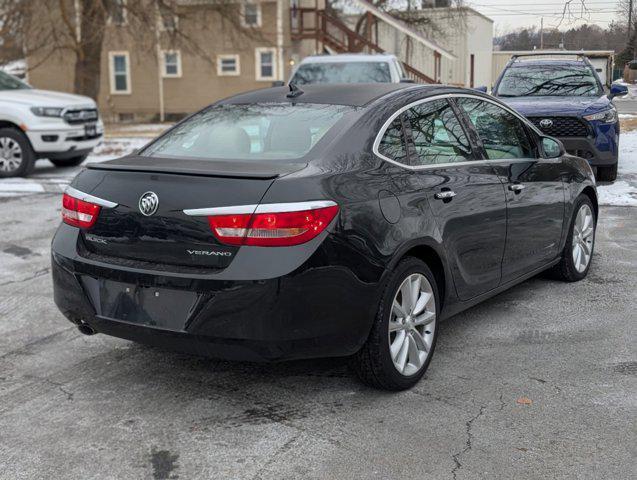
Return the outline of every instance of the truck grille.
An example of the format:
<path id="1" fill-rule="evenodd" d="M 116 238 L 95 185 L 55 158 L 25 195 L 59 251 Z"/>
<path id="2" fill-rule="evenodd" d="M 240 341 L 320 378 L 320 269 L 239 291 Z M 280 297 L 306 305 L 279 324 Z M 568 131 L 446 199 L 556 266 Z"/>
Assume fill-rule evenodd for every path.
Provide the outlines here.
<path id="1" fill-rule="evenodd" d="M 65 111 L 63 117 L 65 121 L 69 124 L 73 125 L 89 123 L 96 122 L 98 118 L 98 113 L 97 109 L 91 108 L 85 108 L 83 109 L 70 109 Z"/>
<path id="2" fill-rule="evenodd" d="M 551 136 L 560 137 L 587 137 L 589 134 L 589 129 L 586 123 L 579 118 L 571 117 L 528 117 L 531 122 L 544 133 Z M 548 120 L 553 123 L 550 125 L 542 125 L 544 120 Z"/>

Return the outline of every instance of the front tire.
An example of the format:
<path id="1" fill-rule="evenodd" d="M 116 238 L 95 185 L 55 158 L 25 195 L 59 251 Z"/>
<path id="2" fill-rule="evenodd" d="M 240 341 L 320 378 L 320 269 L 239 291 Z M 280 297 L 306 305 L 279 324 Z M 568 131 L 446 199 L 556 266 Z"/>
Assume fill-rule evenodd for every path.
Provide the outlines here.
<path id="1" fill-rule="evenodd" d="M 353 367 L 360 379 L 365 383 L 376 388 L 395 391 L 411 388 L 421 379 L 427 369 L 433 355 L 438 333 L 437 323 L 440 302 L 437 283 L 433 274 L 425 263 L 413 257 L 409 257 L 402 260 L 391 274 L 384 289 L 378 311 L 367 342 L 353 359 Z"/>
<path id="2" fill-rule="evenodd" d="M 57 167 L 71 167 L 79 165 L 89 156 L 87 154 L 82 155 L 66 159 L 49 159 L 51 163 L 53 163 Z"/>
<path id="3" fill-rule="evenodd" d="M 33 169 L 35 162 L 35 155 L 32 149 L 29 141 L 25 134 L 19 130 L 12 128 L 0 128 L 0 178 L 27 176 Z"/>
<path id="4" fill-rule="evenodd" d="M 574 206 L 573 215 L 568 236 L 562 254 L 560 262 L 552 269 L 553 276 L 560 280 L 568 282 L 574 282 L 579 281 L 586 277 L 589 270 L 593 258 L 596 223 L 595 211 L 592 203 L 589 197 L 582 193 L 576 200 Z"/>

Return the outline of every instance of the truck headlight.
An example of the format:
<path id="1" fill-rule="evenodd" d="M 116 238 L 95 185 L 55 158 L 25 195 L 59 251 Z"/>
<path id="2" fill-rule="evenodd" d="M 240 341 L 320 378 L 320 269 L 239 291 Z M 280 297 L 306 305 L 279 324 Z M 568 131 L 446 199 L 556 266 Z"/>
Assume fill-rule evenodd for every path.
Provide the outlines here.
<path id="1" fill-rule="evenodd" d="M 595 114 L 588 115 L 583 117 L 585 119 L 589 121 L 600 121 L 606 123 L 614 123 L 618 120 L 618 116 L 617 111 L 613 106 L 609 109 Z"/>
<path id="2" fill-rule="evenodd" d="M 34 115 L 42 117 L 61 117 L 63 108 L 55 107 L 31 107 L 31 111 Z"/>

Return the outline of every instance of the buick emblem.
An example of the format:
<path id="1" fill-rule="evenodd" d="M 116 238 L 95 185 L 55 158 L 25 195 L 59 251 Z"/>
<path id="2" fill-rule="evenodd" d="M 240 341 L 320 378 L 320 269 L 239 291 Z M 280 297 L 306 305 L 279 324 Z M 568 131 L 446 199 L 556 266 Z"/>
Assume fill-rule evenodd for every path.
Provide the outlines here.
<path id="1" fill-rule="evenodd" d="M 542 119 L 539 123 L 540 127 L 544 129 L 547 129 L 553 126 L 553 121 L 550 119 Z"/>
<path id="2" fill-rule="evenodd" d="M 138 206 L 141 213 L 146 216 L 150 216 L 154 214 L 157 210 L 159 205 L 159 200 L 157 195 L 153 192 L 150 191 L 145 193 L 140 197 Z"/>

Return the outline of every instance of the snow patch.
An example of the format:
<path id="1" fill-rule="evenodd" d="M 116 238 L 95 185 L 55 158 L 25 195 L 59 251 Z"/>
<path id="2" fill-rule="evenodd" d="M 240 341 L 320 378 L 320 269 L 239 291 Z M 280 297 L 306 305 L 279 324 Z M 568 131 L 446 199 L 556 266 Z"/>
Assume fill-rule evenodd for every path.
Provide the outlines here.
<path id="1" fill-rule="evenodd" d="M 599 205 L 630 206 L 637 206 L 637 131 L 629 131 L 620 133 L 618 173 L 617 180 L 612 184 L 598 184 Z"/>

